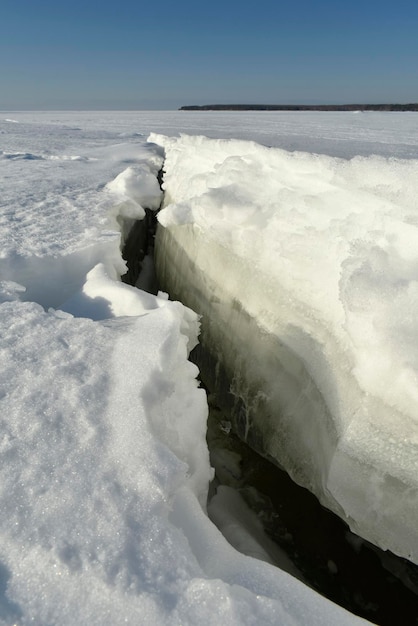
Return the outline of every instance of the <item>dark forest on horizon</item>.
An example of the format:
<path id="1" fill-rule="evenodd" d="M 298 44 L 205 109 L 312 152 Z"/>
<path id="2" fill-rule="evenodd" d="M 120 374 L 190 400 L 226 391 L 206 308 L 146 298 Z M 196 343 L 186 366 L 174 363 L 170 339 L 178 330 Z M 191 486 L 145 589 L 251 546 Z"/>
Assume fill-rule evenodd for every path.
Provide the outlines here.
<path id="1" fill-rule="evenodd" d="M 275 105 L 253 104 L 222 104 L 182 106 L 179 110 L 185 110 L 190 111 L 194 110 L 203 111 L 401 111 L 418 111 L 418 103 L 411 103 L 409 104 L 358 104 L 336 105 Z"/>

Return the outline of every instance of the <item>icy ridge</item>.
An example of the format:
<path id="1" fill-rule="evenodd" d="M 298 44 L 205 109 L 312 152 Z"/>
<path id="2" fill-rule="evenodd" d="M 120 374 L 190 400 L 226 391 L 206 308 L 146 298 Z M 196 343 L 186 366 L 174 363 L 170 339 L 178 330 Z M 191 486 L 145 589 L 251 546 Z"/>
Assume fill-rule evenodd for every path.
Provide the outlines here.
<path id="1" fill-rule="evenodd" d="M 349 161 L 328 157 L 266 148 L 250 142 L 183 136 L 175 138 L 151 134 L 150 140 L 164 147 L 166 158 L 164 168 L 165 207 L 159 216 L 165 248 L 176 260 L 176 279 L 191 262 L 201 290 L 198 300 L 221 319 L 217 325 L 209 321 L 207 333 L 230 372 L 243 367 L 244 377 L 233 385 L 234 393 L 250 405 L 252 391 L 262 380 L 261 403 L 267 405 L 257 426 L 269 454 L 318 495 L 321 501 L 346 519 L 354 531 L 382 547 L 418 563 L 418 495 L 417 354 L 418 260 L 416 244 L 418 217 L 418 162 L 360 156 Z M 253 333 L 239 335 L 239 315 L 232 318 L 230 312 L 240 308 L 288 352 L 278 365 L 272 348 L 253 340 L 254 354 L 247 349 Z M 306 372 L 306 387 L 292 386 L 286 369 L 293 360 L 295 372 Z M 201 312 L 187 283 L 177 287 L 185 302 Z M 172 280 L 169 258 L 164 265 L 166 285 Z"/>

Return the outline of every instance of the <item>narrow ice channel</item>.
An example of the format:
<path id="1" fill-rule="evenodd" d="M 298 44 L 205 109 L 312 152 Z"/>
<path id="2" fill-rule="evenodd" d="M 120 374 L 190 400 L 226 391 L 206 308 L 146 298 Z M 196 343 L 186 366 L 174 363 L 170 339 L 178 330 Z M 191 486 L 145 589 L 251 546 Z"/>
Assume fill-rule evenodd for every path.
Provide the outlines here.
<path id="1" fill-rule="evenodd" d="M 209 395 L 208 446 L 216 475 L 209 493 L 208 508 L 209 515 L 232 545 L 242 552 L 281 568 L 347 609 L 381 625 L 390 625 L 398 618 L 405 624 L 414 624 L 418 590 L 415 584 L 415 566 L 390 554 L 386 554 L 352 533 L 346 525 L 324 507 L 305 489 L 299 487 L 276 464 L 263 449 L 263 437 L 254 432 L 249 424 L 248 402 L 234 393 L 234 379 L 245 379 L 245 372 L 229 371 L 222 356 L 212 348 L 213 328 L 225 325 L 219 309 L 221 289 L 199 273 L 193 261 L 179 262 L 178 252 L 173 254 L 173 244 L 167 237 L 167 230 L 159 227 L 157 241 L 157 266 L 162 280 L 169 275 L 169 296 L 175 300 L 182 296 L 182 285 L 187 284 L 187 302 L 202 314 L 203 337 L 190 356 L 197 365 Z M 157 289 L 152 267 L 154 254 L 155 214 L 147 210 L 146 218 L 133 224 L 122 251 L 129 269 L 122 279 L 150 291 Z M 228 322 L 252 359 L 258 359 L 257 369 L 262 372 L 262 359 L 269 359 L 271 368 L 290 364 L 295 358 L 265 332 L 261 333 L 259 328 L 239 306 L 232 305 L 228 314 Z M 251 405 L 251 418 L 258 421 L 263 408 L 259 398 L 266 383 L 261 377 L 249 392 L 255 400 Z M 303 370 L 299 366 L 293 373 L 294 385 L 299 385 L 301 395 L 305 386 Z M 232 338 L 223 335 L 223 352 L 234 353 Z M 208 304 L 205 300 L 205 292 L 218 293 Z M 254 453 L 258 448 L 264 456 Z M 206 287 L 199 288 L 201 281 Z"/>
<path id="2" fill-rule="evenodd" d="M 261 177 L 278 173 L 265 165 L 265 159 L 278 156 L 264 148 L 237 142 L 218 142 L 200 138 L 171 139 L 153 136 L 166 150 L 164 185 L 166 196 L 157 234 L 156 254 L 157 274 L 164 289 L 202 315 L 201 341 L 194 353 L 202 378 L 232 431 L 253 448 L 288 472 L 296 482 L 309 489 L 356 532 L 376 545 L 414 559 L 416 544 L 416 486 L 413 480 L 414 435 L 406 446 L 403 433 L 410 419 L 400 413 L 401 402 L 392 409 L 384 406 L 382 397 L 368 399 L 352 370 L 356 359 L 362 359 L 361 348 L 351 354 L 343 340 L 333 332 L 332 311 L 322 318 L 316 306 L 320 294 L 315 294 L 312 311 L 307 303 L 295 301 L 294 294 L 265 266 L 265 246 L 274 245 L 275 219 L 269 215 L 264 203 L 274 204 L 274 195 L 265 198 L 269 180 Z M 369 618 L 390 624 L 401 608 L 405 623 L 414 623 L 416 599 L 416 567 L 408 561 L 369 547 L 341 524 L 341 542 L 364 547 L 365 553 L 354 565 L 347 565 L 346 576 L 355 576 L 356 567 L 381 580 L 371 592 L 375 605 L 365 590 L 351 589 L 352 599 L 345 604 Z M 305 207 L 311 182 L 328 211 L 334 193 L 334 201 L 345 202 L 343 214 L 351 220 L 350 203 L 363 201 L 371 225 L 382 218 L 372 211 L 398 212 L 391 189 L 374 195 L 376 183 L 366 179 L 367 194 L 350 189 L 360 172 L 344 173 L 345 164 L 326 158 L 320 164 L 278 155 L 282 167 L 293 168 L 292 178 L 304 175 L 309 183 L 298 183 Z M 399 447 L 398 467 L 387 461 L 391 453 L 382 434 L 378 440 L 363 438 L 372 434 L 369 423 L 363 424 L 364 433 L 358 432 L 358 417 L 352 420 L 364 402 L 372 423 L 379 413 L 384 428 L 392 424 L 391 442 Z M 290 223 L 278 223 L 287 230 L 288 243 L 301 255 L 299 226 L 291 233 L 292 220 L 301 218 L 295 207 L 297 218 L 285 213 Z M 345 326 L 356 329 L 350 341 L 359 339 L 354 312 L 343 298 L 352 297 L 345 277 L 341 302 L 349 313 Z M 382 559 L 384 566 L 404 580 L 411 592 L 399 585 L 392 596 L 394 578 L 378 565 L 373 575 L 366 560 Z M 325 287 L 324 297 L 332 308 L 332 295 L 325 281 L 335 274 L 335 267 L 323 276 L 315 276 L 314 285 Z M 323 251 L 337 267 L 342 259 L 329 247 Z M 238 465 L 228 456 L 229 475 L 236 478 Z M 410 189 L 399 199 L 411 211 Z M 338 567 L 331 557 L 326 563 L 330 573 L 337 574 Z M 374 177 L 378 176 L 372 159 L 362 167 L 371 167 Z M 285 201 L 296 203 L 288 187 Z M 370 241 L 370 255 L 376 254 L 376 242 Z M 259 236 L 267 227 L 270 231 L 265 242 Z M 258 203 L 251 184 L 263 195 Z M 343 256 L 343 265 L 348 267 L 355 262 Z M 228 507 L 227 492 L 222 488 L 224 506 Z M 348 253 L 349 248 L 342 242 L 339 253 Z M 366 458 L 371 446 L 377 445 L 370 458 Z M 216 511 L 221 526 L 224 513 Z M 252 168 L 260 179 L 251 178 Z M 305 253 L 315 258 L 308 246 Z M 326 171 L 325 181 L 318 179 Z M 376 452 L 384 450 L 383 459 Z M 235 528 L 238 537 L 243 529 Z M 340 171 L 331 176 L 332 168 Z M 388 296 L 383 289 L 382 301 Z"/>
<path id="3" fill-rule="evenodd" d="M 346 525 L 324 507 L 305 489 L 299 487 L 272 462 L 258 455 L 251 449 L 258 445 L 247 433 L 231 425 L 238 400 L 231 391 L 231 379 L 223 367 L 203 345 L 201 340 L 190 356 L 198 366 L 209 395 L 208 446 L 216 476 L 209 493 L 208 508 L 209 515 L 232 545 L 245 554 L 265 561 L 283 569 L 332 600 L 349 610 L 382 625 L 390 625 L 400 618 L 405 625 L 414 623 L 417 598 L 414 580 L 415 570 L 412 564 L 380 551 L 349 531 Z M 133 225 L 123 251 L 129 270 L 122 278 L 126 282 L 147 285 L 146 277 L 141 280 L 142 273 L 149 274 L 149 267 L 153 254 L 153 230 L 156 226 L 155 218 L 148 212 L 148 219 L 137 222 Z M 253 333 L 258 341 L 257 329 L 245 318 L 239 322 L 242 312 L 237 308 L 234 327 L 244 327 L 246 336 Z M 184 266 L 173 273 L 188 283 L 191 291 L 197 292 L 196 272 L 183 275 Z M 159 256 L 171 262 L 171 258 L 159 240 Z M 205 310 L 204 316 L 210 314 L 211 324 L 216 323 L 217 310 Z M 203 310 L 201 300 L 195 300 L 196 309 Z M 144 265 L 144 250 L 148 251 L 148 262 Z M 170 292 L 171 298 L 176 299 L 176 292 Z M 271 352 L 277 348 L 274 343 L 270 347 Z"/>

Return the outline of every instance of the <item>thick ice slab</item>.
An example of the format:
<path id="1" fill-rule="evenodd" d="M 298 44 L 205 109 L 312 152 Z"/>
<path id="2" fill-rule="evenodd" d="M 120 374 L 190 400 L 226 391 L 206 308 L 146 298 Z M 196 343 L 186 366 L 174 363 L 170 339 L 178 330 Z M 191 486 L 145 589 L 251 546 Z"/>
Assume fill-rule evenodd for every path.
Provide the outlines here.
<path id="1" fill-rule="evenodd" d="M 165 208 L 159 218 L 162 228 L 159 237 L 164 252 L 157 261 L 164 285 L 203 316 L 203 342 L 232 385 L 237 428 L 251 443 L 285 467 L 298 482 L 310 488 L 323 503 L 348 521 L 352 530 L 378 545 L 418 563 L 418 402 L 417 283 L 418 161 L 358 157 L 348 161 L 322 156 L 270 149 L 248 142 L 220 141 L 184 136 L 178 139 L 152 135 L 150 139 L 165 147 Z"/>

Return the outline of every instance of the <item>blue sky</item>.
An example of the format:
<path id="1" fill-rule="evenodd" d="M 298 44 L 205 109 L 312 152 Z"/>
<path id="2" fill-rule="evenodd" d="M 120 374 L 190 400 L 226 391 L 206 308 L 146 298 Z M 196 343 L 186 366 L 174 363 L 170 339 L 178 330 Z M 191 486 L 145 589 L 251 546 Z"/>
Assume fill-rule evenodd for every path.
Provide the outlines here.
<path id="1" fill-rule="evenodd" d="M 141 0 L 120 2 L 104 0 L 2 0 L 0 11 L 0 110 L 15 109 L 175 109 L 184 104 L 229 103 L 289 103 L 418 102 L 418 0 L 354 0 L 350 2 L 297 0 L 209 1 L 186 0 L 145 2 Z"/>

